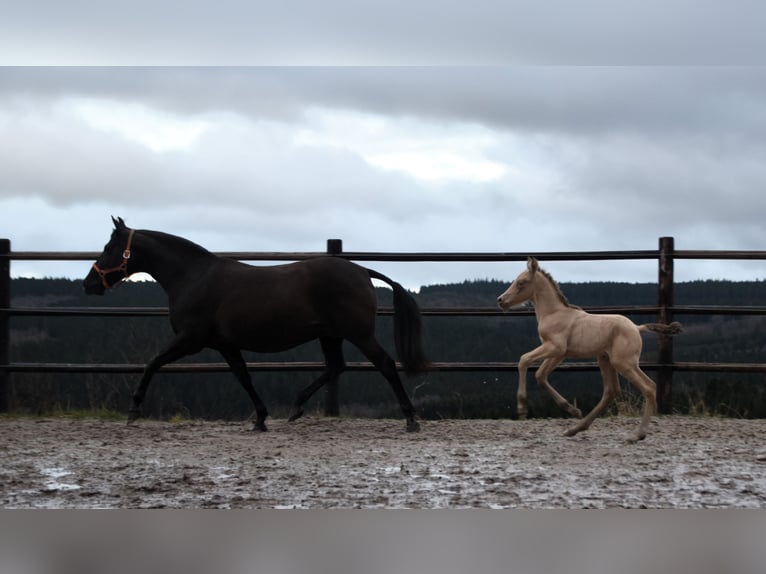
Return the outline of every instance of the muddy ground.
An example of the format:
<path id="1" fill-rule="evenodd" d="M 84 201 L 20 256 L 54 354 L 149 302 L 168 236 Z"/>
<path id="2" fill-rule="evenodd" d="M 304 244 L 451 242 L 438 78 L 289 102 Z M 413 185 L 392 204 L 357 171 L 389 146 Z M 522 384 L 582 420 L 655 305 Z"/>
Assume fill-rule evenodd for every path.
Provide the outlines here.
<path id="1" fill-rule="evenodd" d="M 570 421 L 559 419 L 519 421 L 505 420 L 458 420 L 422 421 L 422 432 L 406 434 L 404 421 L 337 418 L 306 418 L 292 423 L 271 419 L 269 433 L 252 433 L 248 422 L 187 421 L 178 423 L 143 420 L 132 426 L 116 421 L 0 418 L 0 508 L 589 508 L 766 508 L 766 420 L 752 420 L 667 416 L 654 418 L 647 440 L 629 445 L 623 439 L 638 426 L 638 419 L 624 416 L 598 419 L 588 431 L 570 439 L 562 436 Z"/>

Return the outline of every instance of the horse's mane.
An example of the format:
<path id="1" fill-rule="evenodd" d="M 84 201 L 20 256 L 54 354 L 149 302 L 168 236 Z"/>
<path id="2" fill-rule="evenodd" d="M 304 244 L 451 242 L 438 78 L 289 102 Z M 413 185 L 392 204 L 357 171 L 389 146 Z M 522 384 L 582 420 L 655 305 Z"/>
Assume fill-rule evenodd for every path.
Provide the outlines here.
<path id="1" fill-rule="evenodd" d="M 213 255 L 209 250 L 185 238 L 158 231 L 141 230 L 142 234 L 166 245 L 172 245 L 172 247 L 190 256 L 209 255 Z"/>
<path id="2" fill-rule="evenodd" d="M 544 277 L 548 279 L 554 288 L 555 292 L 561 301 L 563 303 L 568 307 L 576 309 L 581 309 L 581 307 L 574 305 L 569 302 L 567 298 L 564 294 L 556 280 L 554 280 L 550 273 L 542 268 L 538 267 L 537 272 L 541 273 Z"/>

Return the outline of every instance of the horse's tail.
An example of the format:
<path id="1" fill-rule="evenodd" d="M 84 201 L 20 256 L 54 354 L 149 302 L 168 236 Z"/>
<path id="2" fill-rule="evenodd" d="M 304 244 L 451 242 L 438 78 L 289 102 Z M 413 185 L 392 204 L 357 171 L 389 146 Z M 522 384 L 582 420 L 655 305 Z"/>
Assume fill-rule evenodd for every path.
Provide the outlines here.
<path id="1" fill-rule="evenodd" d="M 659 323 L 647 323 L 638 326 L 639 331 L 650 331 L 669 336 L 675 335 L 680 333 L 683 331 L 681 323 L 674 321 L 669 324 Z"/>
<path id="2" fill-rule="evenodd" d="M 416 301 L 400 284 L 382 274 L 371 269 L 367 269 L 371 278 L 379 279 L 392 287 L 393 291 L 394 313 L 394 334 L 396 350 L 405 372 L 412 374 L 422 372 L 428 369 L 430 362 L 424 351 L 422 343 L 422 328 L 420 311 Z"/>

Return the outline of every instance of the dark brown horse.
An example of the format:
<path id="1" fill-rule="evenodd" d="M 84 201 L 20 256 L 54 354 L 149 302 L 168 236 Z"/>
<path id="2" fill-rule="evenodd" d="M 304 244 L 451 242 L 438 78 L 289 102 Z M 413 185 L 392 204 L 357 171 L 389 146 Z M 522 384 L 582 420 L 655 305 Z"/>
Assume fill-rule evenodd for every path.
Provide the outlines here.
<path id="1" fill-rule="evenodd" d="M 391 386 L 406 418 L 408 432 L 419 430 L 414 408 L 403 387 L 394 361 L 374 337 L 377 303 L 371 278 L 382 280 L 393 288 L 395 345 L 404 370 L 411 373 L 424 371 L 429 365 L 422 348 L 420 314 L 416 303 L 403 287 L 382 274 L 337 257 L 319 257 L 290 264 L 259 267 L 220 257 L 185 239 L 161 232 L 129 229 L 121 218 L 113 219 L 115 228 L 109 241 L 83 282 L 88 294 L 101 294 L 133 273 L 146 271 L 160 284 L 168 295 L 170 320 L 175 336 L 165 349 L 148 363 L 135 393 L 129 413 L 129 423 L 139 417 L 141 404 L 152 376 L 163 365 L 206 348 L 219 350 L 255 406 L 254 430 L 266 430 L 267 410 L 253 387 L 241 350 L 260 352 L 282 351 L 318 338 L 325 357 L 326 368 L 315 381 L 298 394 L 290 420 L 295 420 L 303 414 L 302 405 L 323 385 L 337 379 L 346 366 L 341 346 L 344 339 L 354 344 L 384 376 Z"/>

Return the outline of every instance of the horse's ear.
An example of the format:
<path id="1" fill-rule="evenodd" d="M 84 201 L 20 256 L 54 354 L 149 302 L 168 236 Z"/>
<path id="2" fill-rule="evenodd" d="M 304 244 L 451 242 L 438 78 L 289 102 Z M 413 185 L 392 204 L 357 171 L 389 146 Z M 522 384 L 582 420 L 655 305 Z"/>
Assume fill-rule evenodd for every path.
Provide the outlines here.
<path id="1" fill-rule="evenodd" d="M 126 228 L 126 225 L 124 221 L 121 217 L 116 218 L 112 215 L 112 220 L 115 227 L 115 229 L 122 229 Z"/>
<path id="2" fill-rule="evenodd" d="M 537 260 L 533 257 L 529 256 L 531 257 L 528 257 L 528 261 L 527 268 L 530 273 L 534 273 L 535 272 L 539 269 L 539 265 Z"/>

